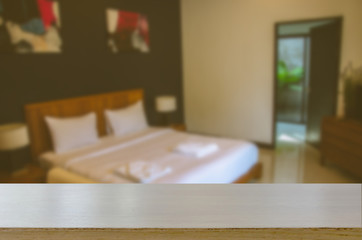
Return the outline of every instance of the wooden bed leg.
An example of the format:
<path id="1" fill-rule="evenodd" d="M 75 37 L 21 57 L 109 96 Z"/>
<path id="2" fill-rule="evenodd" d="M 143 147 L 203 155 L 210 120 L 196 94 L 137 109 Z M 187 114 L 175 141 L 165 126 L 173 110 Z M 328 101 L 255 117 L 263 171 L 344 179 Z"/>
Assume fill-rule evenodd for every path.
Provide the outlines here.
<path id="1" fill-rule="evenodd" d="M 232 183 L 238 183 L 236 184 L 243 183 L 249 183 L 251 180 L 260 178 L 262 175 L 262 163 L 258 162 L 245 174 L 235 181 Z"/>
<path id="2" fill-rule="evenodd" d="M 263 166 L 260 162 L 259 165 L 256 170 L 254 178 L 256 179 L 260 179 L 262 176 L 262 174 Z"/>
<path id="3" fill-rule="evenodd" d="M 325 165 L 325 157 L 322 155 L 321 154 L 320 161 L 320 165 L 323 166 Z"/>

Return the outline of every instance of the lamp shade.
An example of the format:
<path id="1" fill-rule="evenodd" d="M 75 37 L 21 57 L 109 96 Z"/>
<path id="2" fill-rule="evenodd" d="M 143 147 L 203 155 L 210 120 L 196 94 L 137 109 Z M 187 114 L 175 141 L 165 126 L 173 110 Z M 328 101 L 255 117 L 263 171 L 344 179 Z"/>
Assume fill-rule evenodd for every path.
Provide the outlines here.
<path id="1" fill-rule="evenodd" d="M 158 96 L 156 99 L 156 110 L 159 112 L 172 112 L 176 110 L 177 109 L 176 98 L 175 96 Z"/>
<path id="2" fill-rule="evenodd" d="M 27 146 L 29 143 L 29 138 L 27 128 L 25 124 L 17 123 L 13 123 L 15 124 L 8 124 L 0 126 L 0 150 L 14 150 L 23 147 Z"/>

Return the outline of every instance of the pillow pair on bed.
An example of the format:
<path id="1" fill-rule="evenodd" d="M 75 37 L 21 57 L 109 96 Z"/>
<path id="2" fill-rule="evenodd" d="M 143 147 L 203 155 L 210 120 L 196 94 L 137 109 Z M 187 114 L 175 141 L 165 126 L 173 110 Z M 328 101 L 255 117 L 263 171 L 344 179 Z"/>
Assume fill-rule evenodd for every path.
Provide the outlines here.
<path id="1" fill-rule="evenodd" d="M 64 153 L 70 150 L 96 143 L 98 141 L 97 118 L 95 112 L 90 113 L 80 117 L 62 118 L 46 117 L 45 119 L 50 131 L 54 150 L 57 153 Z M 106 119 L 107 129 L 110 129 L 110 132 L 116 136 L 122 136 L 145 129 L 148 125 L 146 119 L 143 107 L 143 102 L 140 101 L 130 106 L 125 108 L 114 110 L 105 110 L 104 114 Z"/>

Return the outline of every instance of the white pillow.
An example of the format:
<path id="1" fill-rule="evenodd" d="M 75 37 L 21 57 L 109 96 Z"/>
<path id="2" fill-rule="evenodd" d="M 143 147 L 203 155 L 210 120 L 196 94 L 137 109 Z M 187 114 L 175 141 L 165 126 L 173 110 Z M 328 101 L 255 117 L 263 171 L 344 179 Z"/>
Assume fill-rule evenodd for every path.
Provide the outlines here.
<path id="1" fill-rule="evenodd" d="M 73 149 L 85 146 L 91 144 L 98 142 L 98 135 L 96 121 L 96 114 L 93 112 L 79 117 L 63 118 L 45 117 L 46 122 L 50 131 L 51 136 L 53 144 L 54 151 L 57 153 L 63 153 Z"/>
<path id="2" fill-rule="evenodd" d="M 148 127 L 147 121 L 145 115 L 142 101 L 138 101 L 138 102 L 128 107 L 120 109 L 114 110 L 105 110 L 105 115 L 106 121 L 110 128 L 113 134 L 117 136 L 122 136 L 136 132 L 144 129 Z"/>

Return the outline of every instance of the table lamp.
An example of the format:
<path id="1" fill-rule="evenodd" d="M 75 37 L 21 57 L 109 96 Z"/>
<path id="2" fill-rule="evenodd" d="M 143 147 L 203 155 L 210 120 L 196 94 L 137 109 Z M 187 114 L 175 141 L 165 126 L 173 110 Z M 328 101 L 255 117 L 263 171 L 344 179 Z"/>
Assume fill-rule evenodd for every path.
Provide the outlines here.
<path id="1" fill-rule="evenodd" d="M 170 113 L 175 112 L 177 109 L 176 97 L 174 96 L 166 95 L 168 96 L 160 96 L 156 97 L 156 110 L 159 112 L 163 114 L 163 121 L 165 126 L 169 125 L 170 123 Z"/>
<path id="2" fill-rule="evenodd" d="M 11 163 L 12 168 L 13 166 L 11 153 L 16 150 L 24 147 L 28 145 L 29 143 L 29 138 L 27 128 L 25 124 L 19 123 L 14 123 L 10 124 L 2 125 L 0 127 L 0 151 L 5 151 L 9 152 L 9 156 Z"/>

